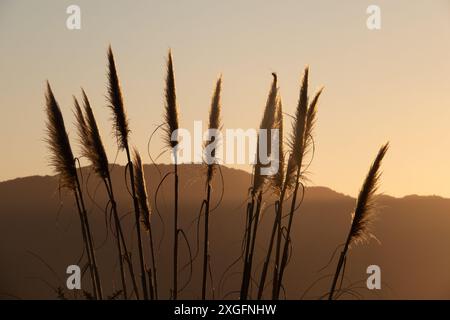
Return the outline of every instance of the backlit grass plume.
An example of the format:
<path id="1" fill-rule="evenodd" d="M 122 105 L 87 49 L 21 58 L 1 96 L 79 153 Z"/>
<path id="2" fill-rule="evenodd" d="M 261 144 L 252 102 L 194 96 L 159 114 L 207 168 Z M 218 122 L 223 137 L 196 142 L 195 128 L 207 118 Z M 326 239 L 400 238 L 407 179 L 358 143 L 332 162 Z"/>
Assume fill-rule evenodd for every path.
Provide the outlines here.
<path id="1" fill-rule="evenodd" d="M 172 54 L 170 50 L 169 51 L 167 61 L 167 72 L 166 79 L 165 96 L 166 100 L 165 109 L 165 123 L 166 141 L 167 145 L 173 148 L 177 145 L 178 141 L 173 139 L 171 134 L 179 128 L 178 114 L 178 110 L 176 98 L 175 81 L 173 62 Z"/>
<path id="2" fill-rule="evenodd" d="M 274 205 L 275 211 L 275 220 L 273 225 L 268 247 L 266 253 L 266 257 L 262 269 L 258 288 L 257 299 L 261 299 L 264 291 L 267 275 L 269 265 L 272 253 L 276 233 L 279 228 L 279 220 L 278 213 L 280 206 L 280 200 L 283 194 L 283 188 L 285 176 L 285 159 L 284 150 L 283 127 L 283 113 L 281 97 L 278 95 L 274 128 L 278 129 L 278 159 L 271 159 L 278 162 L 278 171 L 270 177 L 270 184 L 272 189 L 277 197 Z"/>
<path id="3" fill-rule="evenodd" d="M 257 149 L 256 162 L 254 166 L 254 176 L 252 190 L 254 196 L 261 190 L 268 175 L 262 175 L 261 172 L 263 165 L 261 161 L 259 153 L 259 149 L 262 143 L 261 142 L 262 137 L 261 135 L 261 131 L 266 131 L 266 146 L 267 156 L 270 156 L 271 152 L 271 129 L 275 128 L 276 121 L 277 103 L 278 92 L 277 83 L 277 77 L 276 73 L 272 73 L 273 80 L 269 94 L 267 99 L 263 117 L 261 121 L 260 128 L 260 132 L 258 135 L 258 142 Z"/>
<path id="4" fill-rule="evenodd" d="M 287 168 L 286 183 L 287 181 L 289 187 L 292 187 L 295 182 L 296 175 L 296 171 L 300 171 L 302 164 L 305 151 L 305 134 L 306 120 L 308 112 L 308 84 L 309 66 L 305 67 L 305 68 L 301 83 L 298 105 L 297 106 L 295 117 L 292 128 L 292 132 L 289 138 L 288 142 L 290 149 L 290 153 L 289 162 Z"/>
<path id="5" fill-rule="evenodd" d="M 91 148 L 91 140 L 89 135 L 89 131 L 86 122 L 85 117 L 77 99 L 74 95 L 73 97 L 74 103 L 75 112 L 74 110 L 75 121 L 76 119 L 75 125 L 77 129 L 78 136 L 81 147 L 81 152 L 83 156 L 87 156 L 90 152 Z"/>
<path id="6" fill-rule="evenodd" d="M 111 46 L 109 46 L 108 51 L 108 95 L 109 107 L 112 111 L 113 115 L 113 127 L 115 136 L 117 140 L 118 145 L 121 150 L 127 148 L 128 144 L 128 136 L 130 131 L 129 128 L 127 116 L 125 111 L 121 89 L 115 63 L 114 57 Z"/>
<path id="7" fill-rule="evenodd" d="M 47 81 L 47 88 L 45 96 L 46 101 L 47 127 L 47 141 L 51 154 L 51 163 L 60 176 L 60 186 L 69 189 L 73 192 L 76 202 L 80 220 L 83 241 L 87 255 L 91 279 L 95 298 L 102 299 L 102 291 L 99 274 L 96 262 L 94 247 L 88 219 L 80 183 L 78 178 L 73 154 L 61 111 L 59 106 L 55 98 L 49 83 Z"/>
<path id="8" fill-rule="evenodd" d="M 283 132 L 283 111 L 281 97 L 278 97 L 275 118 L 274 128 L 278 130 L 278 159 L 273 160 L 278 162 L 278 171 L 273 175 L 270 178 L 271 185 L 277 195 L 280 194 L 283 186 L 285 169 L 285 162 L 284 164 L 285 157 L 284 153 Z"/>
<path id="9" fill-rule="evenodd" d="M 153 299 L 158 298 L 157 273 L 152 231 L 151 220 L 151 208 L 148 199 L 147 188 L 145 180 L 144 168 L 142 162 L 140 155 L 137 149 L 133 149 L 133 161 L 135 176 L 135 183 L 136 193 L 139 203 L 141 214 L 141 218 L 142 224 L 144 228 L 148 233 L 149 242 L 150 246 L 150 252 L 152 263 L 152 269 L 149 276 L 149 283 L 151 298 Z"/>
<path id="10" fill-rule="evenodd" d="M 220 100 L 221 96 L 222 76 L 220 76 L 217 81 L 211 103 L 211 106 L 209 116 L 209 129 L 213 129 L 217 130 L 220 129 L 221 125 L 221 116 L 220 118 L 221 107 Z"/>
<path id="11" fill-rule="evenodd" d="M 306 153 L 308 150 L 312 142 L 312 133 L 315 125 L 317 113 L 317 104 L 320 96 L 323 90 L 322 86 L 316 93 L 311 101 L 307 112 L 305 126 L 304 140 L 303 157 L 305 157 Z"/>
<path id="12" fill-rule="evenodd" d="M 172 296 L 175 301 L 177 299 L 178 291 L 178 235 L 179 231 L 178 224 L 178 194 L 179 190 L 178 185 L 178 164 L 177 153 L 178 137 L 174 135 L 179 127 L 178 114 L 178 108 L 176 100 L 175 84 L 175 80 L 172 54 L 170 50 L 169 50 L 167 62 L 167 70 L 165 92 L 165 123 L 164 130 L 166 134 L 165 137 L 165 141 L 173 153 L 174 167 L 174 214 L 173 237 L 173 281 Z"/>
<path id="13" fill-rule="evenodd" d="M 146 185 L 141 157 L 137 149 L 133 149 L 133 162 L 135 173 L 135 185 L 137 198 L 138 198 L 141 211 L 141 221 L 144 228 L 147 232 L 150 228 L 150 206 L 148 200 Z"/>
<path id="14" fill-rule="evenodd" d="M 262 204 L 262 197 L 263 187 L 267 179 L 267 175 L 262 174 L 263 164 L 260 157 L 260 149 L 262 145 L 266 150 L 266 155 L 270 160 L 271 152 L 271 129 L 274 129 L 276 122 L 278 96 L 277 77 L 276 73 L 272 73 L 273 79 L 266 103 L 262 120 L 260 126 L 260 130 L 258 134 L 256 159 L 253 170 L 253 181 L 250 201 L 247 205 L 247 220 L 244 241 L 245 245 L 244 258 L 244 264 L 240 295 L 240 300 L 246 300 L 249 296 L 249 288 L 252 276 L 252 268 L 254 252 L 256 241 L 257 231 Z M 264 140 L 262 134 L 265 134 L 265 145 L 263 145 Z"/>
<path id="15" fill-rule="evenodd" d="M 297 193 L 299 187 L 301 170 L 305 148 L 305 130 L 308 111 L 308 85 L 309 67 L 306 66 L 302 77 L 298 102 L 291 133 L 288 140 L 289 152 L 289 156 L 287 161 L 286 172 L 284 183 L 278 202 L 278 206 L 276 214 L 276 221 L 274 225 L 274 229 L 277 235 L 276 240 L 274 265 L 272 287 L 272 298 L 277 300 L 281 289 L 284 269 L 287 262 L 287 257 L 289 245 L 289 238 L 290 228 L 293 218 L 293 212 L 295 205 Z M 294 189 L 291 205 L 291 213 L 289 215 L 289 220 L 284 239 L 284 244 L 282 247 L 282 242 L 283 238 L 281 232 L 283 228 L 281 218 L 283 215 L 283 206 L 285 195 L 290 189 Z"/>
<path id="16" fill-rule="evenodd" d="M 88 98 L 84 90 L 82 88 L 83 102 L 83 111 L 80 107 L 76 98 L 74 98 L 76 123 L 78 131 L 82 153 L 91 163 L 94 171 L 103 181 L 111 203 L 111 208 L 115 224 L 115 238 L 117 245 L 122 285 L 122 293 L 125 299 L 127 299 L 127 293 L 125 273 L 123 265 L 124 256 L 127 263 L 135 292 L 137 297 L 139 296 L 133 270 L 126 243 L 124 238 L 119 215 L 117 209 L 109 168 L 108 160 L 97 125 L 95 117 Z"/>
<path id="17" fill-rule="evenodd" d="M 281 288 L 285 269 L 288 263 L 289 249 L 291 238 L 291 230 L 295 211 L 297 204 L 297 196 L 301 182 L 304 178 L 303 165 L 304 160 L 309 147 L 313 140 L 312 134 L 316 118 L 317 110 L 317 103 L 323 89 L 320 89 L 309 104 L 308 89 L 309 66 L 305 67 L 301 84 L 298 104 L 290 138 L 290 154 L 287 166 L 286 175 L 282 193 L 279 199 L 277 216 L 278 220 L 278 232 L 274 273 L 272 299 L 278 299 Z M 293 188 L 293 192 L 288 220 L 285 232 L 283 249 L 281 252 L 281 220 L 284 197 L 287 190 Z M 280 261 L 280 253 L 282 253 Z"/>
<path id="18" fill-rule="evenodd" d="M 301 83 L 301 85 L 298 104 L 296 112 L 295 119 L 293 126 L 290 140 L 290 144 L 295 161 L 300 164 L 301 160 L 303 144 L 302 140 L 304 136 L 305 126 L 305 122 L 307 114 L 308 106 L 308 84 L 309 68 L 310 67 L 306 66 L 304 72 Z"/>
<path id="19" fill-rule="evenodd" d="M 144 254 L 142 244 L 140 225 L 140 220 L 139 205 L 135 190 L 134 171 L 132 163 L 128 139 L 130 130 L 126 114 L 121 90 L 118 77 L 114 58 L 111 47 L 109 45 L 108 52 L 108 100 L 110 104 L 109 106 L 113 113 L 113 123 L 114 131 L 118 145 L 119 150 L 125 150 L 128 162 L 127 167 L 129 174 L 131 189 L 131 193 L 133 200 L 133 204 L 135 215 L 135 221 L 139 255 L 139 259 L 141 275 L 141 282 L 144 299 L 147 300 L 149 293 L 147 289 L 147 285 Z"/>
<path id="20" fill-rule="evenodd" d="M 47 143 L 51 152 L 51 164 L 59 175 L 60 177 L 60 183 L 61 187 L 65 187 L 75 191 L 76 185 L 76 171 L 75 162 L 69 139 L 66 130 L 62 114 L 59 106 L 54 96 L 49 83 L 47 81 L 47 89 L 45 97 L 46 101 L 46 107 L 47 121 L 46 125 L 47 129 Z"/>
<path id="21" fill-rule="evenodd" d="M 214 170 L 217 164 L 216 161 L 216 149 L 221 141 L 218 141 L 219 137 L 217 135 L 212 135 L 208 144 L 204 149 L 210 152 L 205 152 L 207 160 L 207 172 L 206 176 L 207 190 L 206 200 L 204 201 L 205 207 L 204 232 L 203 260 L 202 281 L 202 300 L 206 300 L 207 275 L 209 256 L 209 226 L 210 204 L 212 188 L 212 179 L 214 174 Z M 220 130 L 221 126 L 221 119 L 220 115 L 221 109 L 221 105 L 220 101 L 221 93 L 222 78 L 220 76 L 217 81 L 211 103 L 211 106 L 209 116 L 209 133 L 213 134 L 213 131 Z"/>
<path id="22" fill-rule="evenodd" d="M 370 225 L 373 220 L 373 213 L 375 198 L 375 193 L 377 192 L 379 181 L 381 174 L 380 169 L 382 161 L 390 145 L 387 143 L 381 147 L 366 177 L 357 199 L 355 210 L 352 216 L 352 224 L 343 250 L 341 254 L 334 277 L 329 295 L 329 300 L 332 300 L 336 288 L 336 284 L 346 257 L 349 247 L 353 244 L 367 240 L 371 237 L 370 229 Z"/>
<path id="23" fill-rule="evenodd" d="M 78 131 L 81 139 L 83 137 L 82 149 L 83 155 L 89 159 L 93 166 L 94 171 L 103 179 L 107 178 L 109 175 L 108 160 L 95 118 L 88 98 L 84 90 L 82 90 L 83 100 L 83 106 L 85 117 L 85 127 L 86 133 L 84 134 L 80 131 L 83 130 L 83 126 L 80 120 L 78 120 L 79 116 L 77 116 Z M 82 136 L 87 135 L 87 138 Z M 78 115 L 79 111 L 76 112 Z"/>
<path id="24" fill-rule="evenodd" d="M 216 83 L 214 93 L 212 98 L 210 111 L 209 116 L 209 130 L 221 130 L 221 105 L 220 101 L 221 95 L 222 77 L 220 76 Z M 216 162 L 216 150 L 220 142 L 219 137 L 213 136 L 214 141 L 209 141 L 208 145 L 211 151 L 210 155 L 205 155 L 208 159 L 207 172 L 207 183 L 210 183 L 212 179 Z"/>
<path id="25" fill-rule="evenodd" d="M 369 171 L 362 187 L 359 193 L 355 211 L 352 218 L 352 224 L 349 238 L 349 245 L 367 240 L 371 237 L 370 230 L 370 226 L 373 219 L 375 195 L 378 189 L 379 181 L 381 174 L 380 169 L 381 163 L 388 149 L 389 145 L 388 143 L 381 147 L 374 162 L 373 163 Z"/>

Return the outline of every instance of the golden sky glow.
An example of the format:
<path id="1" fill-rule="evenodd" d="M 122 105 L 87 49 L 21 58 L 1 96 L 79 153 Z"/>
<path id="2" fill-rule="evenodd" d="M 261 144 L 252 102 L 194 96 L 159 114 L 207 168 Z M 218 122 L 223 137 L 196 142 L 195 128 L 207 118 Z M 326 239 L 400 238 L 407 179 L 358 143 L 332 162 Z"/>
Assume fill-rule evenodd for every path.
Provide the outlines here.
<path id="1" fill-rule="evenodd" d="M 206 120 L 215 79 L 219 73 L 223 74 L 223 122 L 225 128 L 249 128 L 258 126 L 271 80 L 271 72 L 277 72 L 285 111 L 292 114 L 297 101 L 299 81 L 304 64 L 309 64 L 311 90 L 324 84 L 325 90 L 320 101 L 316 135 L 316 155 L 310 170 L 311 184 L 327 186 L 344 193 L 355 195 L 373 158 L 381 144 L 389 139 L 391 147 L 385 159 L 381 189 L 385 193 L 398 196 L 414 193 L 450 196 L 450 5 L 447 0 L 423 1 L 376 1 L 381 8 L 382 26 L 380 31 L 369 31 L 366 27 L 366 9 L 373 1 L 279 1 L 270 3 L 262 1 L 155 1 L 77 1 L 82 13 L 82 30 L 72 32 L 65 27 L 66 9 L 73 1 L 7 1 L 0 2 L 0 105 L 2 109 L 0 181 L 21 176 L 51 173 L 45 144 L 44 85 L 46 78 L 50 81 L 64 114 L 71 138 L 75 138 L 72 110 L 72 94 L 80 95 L 80 85 L 86 90 L 97 117 L 110 159 L 114 159 L 115 149 L 106 102 L 106 49 L 110 42 L 113 47 L 132 129 L 132 141 L 142 152 L 145 162 L 150 162 L 146 152 L 148 138 L 155 127 L 162 122 L 165 57 L 169 46 L 173 49 L 181 125 L 191 129 L 194 120 Z M 155 137 L 151 150 L 153 155 L 158 154 L 162 145 L 160 137 Z"/>

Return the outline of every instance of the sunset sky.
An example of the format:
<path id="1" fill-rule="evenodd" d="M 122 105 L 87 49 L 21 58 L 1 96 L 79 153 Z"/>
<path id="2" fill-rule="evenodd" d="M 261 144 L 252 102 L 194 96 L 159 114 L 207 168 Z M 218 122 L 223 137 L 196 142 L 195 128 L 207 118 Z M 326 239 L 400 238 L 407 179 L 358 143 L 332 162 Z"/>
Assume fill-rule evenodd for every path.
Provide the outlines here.
<path id="1" fill-rule="evenodd" d="M 75 143 L 72 93 L 80 97 L 80 86 L 85 89 L 91 101 L 111 162 L 116 154 L 115 141 L 111 134 L 110 114 L 106 106 L 106 51 L 110 42 L 113 48 L 132 130 L 131 139 L 144 156 L 144 162 L 151 162 L 146 151 L 149 135 L 163 119 L 165 60 L 169 47 L 173 50 L 181 127 L 192 128 L 194 119 L 206 121 L 215 78 L 223 73 L 223 128 L 256 128 L 259 124 L 271 80 L 271 72 L 277 72 L 285 111 L 292 114 L 296 107 L 301 72 L 307 63 L 310 67 L 311 94 L 323 84 L 325 89 L 320 101 L 315 139 L 317 152 L 310 170 L 310 185 L 327 186 L 340 192 L 355 196 L 380 145 L 389 140 L 392 144 L 384 162 L 381 192 L 396 196 L 415 194 L 450 196 L 450 0 L 419 1 L 401 0 L 393 1 L 257 1 L 43 1 L 1 0 L 0 6 L 0 104 L 2 111 L 0 134 L 1 157 L 0 181 L 31 175 L 52 174 L 45 138 L 44 89 L 48 78 L 60 103 L 71 139 Z M 371 3 L 381 7 L 381 30 L 371 31 L 366 28 L 366 9 Z M 68 30 L 66 9 L 71 3 L 81 6 L 81 30 Z M 154 138 L 150 151 L 155 157 L 163 146 L 160 136 Z M 121 154 L 116 161 L 125 163 Z M 80 149 L 74 144 L 76 155 Z"/>

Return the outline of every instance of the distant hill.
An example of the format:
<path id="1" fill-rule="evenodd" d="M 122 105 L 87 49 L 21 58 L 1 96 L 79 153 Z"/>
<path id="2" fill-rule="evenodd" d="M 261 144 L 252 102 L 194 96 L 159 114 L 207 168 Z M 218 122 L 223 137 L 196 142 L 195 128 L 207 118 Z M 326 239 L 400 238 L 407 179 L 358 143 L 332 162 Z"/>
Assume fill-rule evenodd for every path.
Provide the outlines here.
<path id="1" fill-rule="evenodd" d="M 380 195 L 378 203 L 378 218 L 374 225 L 373 231 L 380 243 L 373 239 L 368 245 L 352 247 L 347 264 L 344 288 L 352 284 L 355 291 L 350 291 L 343 298 L 354 298 L 351 294 L 355 292 L 368 299 L 380 298 L 385 299 L 450 299 L 450 200 L 435 196 L 411 196 L 401 198 Z M 78 221 L 72 196 L 64 190 L 58 191 L 58 178 L 54 176 L 31 176 L 0 183 L 0 298 L 57 298 L 51 287 L 65 286 L 65 267 L 76 263 L 82 251 Z M 338 244 L 345 240 L 355 199 L 324 187 L 306 188 L 305 198 L 294 221 L 293 230 L 293 255 L 286 272 L 285 287 L 287 299 L 299 299 L 308 287 L 318 280 L 304 298 L 317 299 L 329 289 L 331 275 L 334 271 L 339 250 L 332 263 L 325 268 Z M 231 292 L 239 287 L 241 264 L 235 265 L 227 274 L 223 286 L 219 288 L 220 276 L 239 255 L 245 220 L 245 202 L 251 178 L 247 172 L 223 167 L 222 172 L 224 189 L 222 201 L 211 217 L 211 265 L 214 276 L 215 296 L 233 298 L 237 296 Z M 158 208 L 164 224 L 155 212 L 152 218 L 157 243 L 163 237 L 160 249 L 158 270 L 160 277 L 161 296 L 168 297 L 170 287 L 172 203 L 173 178 L 169 176 L 160 191 L 156 207 L 154 197 L 160 178 L 172 169 L 167 165 L 153 166 L 147 165 L 145 169 L 153 208 Z M 104 210 L 106 203 L 104 188 L 95 177 L 89 174 L 89 168 L 83 168 L 83 181 L 87 188 L 86 197 L 94 232 L 101 275 L 107 293 L 112 293 L 119 283 L 116 255 L 110 233 L 106 231 Z M 188 235 L 192 252 L 196 252 L 196 219 L 204 194 L 204 167 L 197 165 L 181 165 L 180 170 L 180 223 Z M 273 219 L 273 203 L 268 199 L 257 240 L 256 274 L 258 278 Z M 113 181 L 120 212 L 124 215 L 133 211 L 125 185 L 124 167 L 113 166 Z M 367 265 L 380 265 L 382 274 L 382 290 L 370 291 L 365 286 Z M 201 259 L 200 254 L 194 265 L 193 279 L 180 296 L 186 298 L 197 298 L 199 294 Z M 130 247 L 135 245 L 132 213 L 124 217 Z M 218 202 L 223 187 L 218 173 L 214 179 L 213 204 Z M 188 258 L 186 245 L 180 241 L 180 260 L 185 263 Z M 183 283 L 187 280 L 189 272 L 188 267 L 179 274 Z M 87 277 L 83 283 L 89 290 Z M 45 264 L 55 270 L 55 275 Z"/>

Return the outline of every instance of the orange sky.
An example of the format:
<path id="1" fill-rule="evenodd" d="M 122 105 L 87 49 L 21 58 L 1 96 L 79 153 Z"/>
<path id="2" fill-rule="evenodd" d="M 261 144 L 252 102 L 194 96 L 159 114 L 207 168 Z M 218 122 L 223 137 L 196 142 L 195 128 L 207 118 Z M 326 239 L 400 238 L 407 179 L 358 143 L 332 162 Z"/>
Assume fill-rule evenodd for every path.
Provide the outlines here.
<path id="1" fill-rule="evenodd" d="M 277 72 L 285 111 L 293 114 L 297 100 L 299 80 L 304 65 L 309 63 L 311 90 L 324 84 L 325 90 L 320 102 L 316 134 L 316 156 L 310 170 L 311 185 L 327 185 L 337 191 L 355 195 L 379 146 L 387 140 L 391 140 L 391 148 L 385 160 L 381 191 L 398 196 L 412 193 L 450 195 L 450 4 L 447 0 L 423 1 L 281 1 L 274 3 L 258 1 L 133 1 L 133 7 L 128 1 L 77 1 L 82 13 L 82 30 L 71 31 L 66 28 L 66 9 L 73 1 L 7 1 L 0 2 L 0 104 L 3 112 L 0 141 L 2 151 L 0 181 L 21 176 L 52 173 L 45 144 L 44 85 L 46 79 L 50 80 L 65 117 L 71 138 L 75 138 L 72 111 L 72 94 L 80 95 L 80 85 L 87 91 L 99 122 L 110 158 L 114 160 L 115 148 L 105 97 L 106 89 L 106 47 L 111 43 L 115 53 L 132 130 L 132 141 L 144 155 L 149 135 L 162 120 L 165 57 L 169 46 L 173 49 L 182 127 L 191 128 L 194 120 L 206 120 L 214 81 L 219 73 L 223 74 L 223 120 L 225 129 L 258 127 L 273 71 Z M 366 7 L 377 3 L 381 8 L 382 25 L 380 31 L 369 31 L 366 27 Z M 152 154 L 158 154 L 162 144 L 158 136 L 152 145 Z M 124 163 L 120 155 L 117 162 Z"/>

